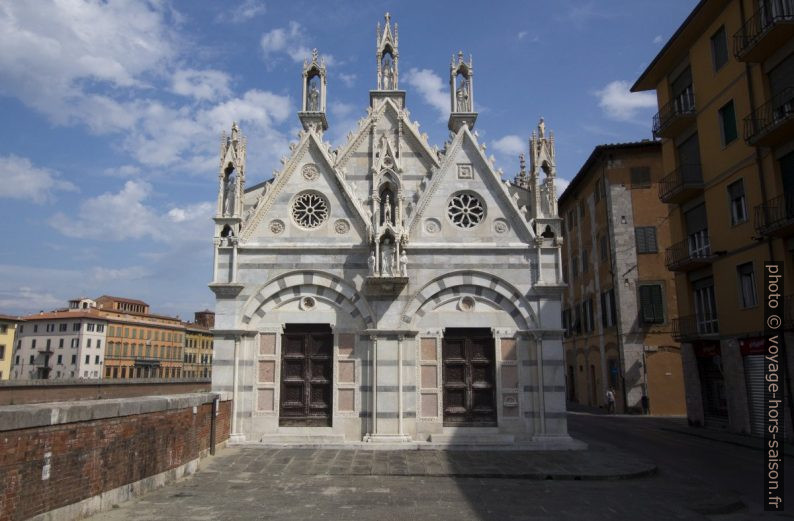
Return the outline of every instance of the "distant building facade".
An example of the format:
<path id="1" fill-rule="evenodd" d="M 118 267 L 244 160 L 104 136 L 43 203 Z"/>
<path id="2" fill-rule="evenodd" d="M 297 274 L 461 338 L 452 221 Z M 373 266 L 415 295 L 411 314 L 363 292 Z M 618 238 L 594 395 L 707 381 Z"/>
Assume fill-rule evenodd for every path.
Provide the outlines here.
<path id="1" fill-rule="evenodd" d="M 13 362 L 13 354 L 17 329 L 18 325 L 21 321 L 19 317 L 0 314 L 0 380 L 7 380 L 11 377 L 11 373 Z"/>
<path id="2" fill-rule="evenodd" d="M 735 432 L 762 434 L 764 427 L 764 326 L 763 285 L 765 260 L 784 262 L 785 334 L 788 346 L 792 346 L 794 323 L 794 186 L 794 3 L 790 0 L 702 0 L 634 84 L 632 91 L 657 91 L 659 110 L 653 121 L 654 134 L 662 139 L 662 155 L 666 176 L 660 181 L 659 198 L 669 206 L 672 243 L 665 254 L 668 268 L 675 273 L 679 317 L 673 322 L 674 335 L 682 344 L 689 422 L 726 427 Z M 791 375 L 792 349 L 784 369 Z"/>
<path id="3" fill-rule="evenodd" d="M 665 248 L 670 245 L 668 209 L 657 197 L 658 182 L 663 175 L 660 142 L 648 141 L 597 146 L 559 199 L 559 210 L 564 222 L 563 268 L 568 284 L 563 303 L 564 342 L 568 400 L 604 408 L 607 389 L 614 390 L 617 411 L 647 412 L 657 415 L 682 415 L 686 413 L 680 345 L 671 335 L 671 326 L 677 315 L 674 280 L 664 263 Z"/>
<path id="4" fill-rule="evenodd" d="M 211 378 L 212 368 L 213 346 L 213 334 L 211 330 L 214 325 L 214 312 L 204 311 L 195 313 L 194 322 L 185 324 L 185 342 L 183 366 L 183 376 L 187 378 Z"/>

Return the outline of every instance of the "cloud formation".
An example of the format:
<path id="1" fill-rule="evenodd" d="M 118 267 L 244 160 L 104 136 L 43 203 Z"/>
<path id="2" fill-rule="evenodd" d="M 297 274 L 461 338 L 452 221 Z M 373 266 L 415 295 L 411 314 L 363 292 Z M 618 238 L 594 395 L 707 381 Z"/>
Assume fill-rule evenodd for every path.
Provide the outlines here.
<path id="1" fill-rule="evenodd" d="M 58 192 L 74 192 L 78 191 L 77 187 L 71 182 L 61 179 L 58 173 L 45 168 L 35 167 L 29 159 L 13 155 L 0 156 L 0 198 L 8 198 L 29 201 L 38 204 L 42 204 L 54 201 Z"/>
<path id="2" fill-rule="evenodd" d="M 446 89 L 440 76 L 431 70 L 427 69 L 410 68 L 405 77 L 407 84 L 416 89 L 422 97 L 423 101 L 431 106 L 439 112 L 439 120 L 443 120 L 448 117 L 450 109 L 450 102 L 449 93 Z"/>
<path id="3" fill-rule="evenodd" d="M 516 156 L 521 153 L 526 151 L 526 142 L 517 135 L 507 135 L 493 142 L 494 149 L 506 155 Z"/>
<path id="4" fill-rule="evenodd" d="M 632 122 L 640 122 L 636 120 L 638 113 L 650 110 L 656 108 L 657 104 L 657 100 L 655 94 L 648 92 L 640 92 L 634 93 L 630 92 L 630 84 L 626 81 L 617 80 L 609 83 L 603 88 L 594 93 L 599 101 L 599 105 L 606 116 L 611 119 L 619 121 Z"/>

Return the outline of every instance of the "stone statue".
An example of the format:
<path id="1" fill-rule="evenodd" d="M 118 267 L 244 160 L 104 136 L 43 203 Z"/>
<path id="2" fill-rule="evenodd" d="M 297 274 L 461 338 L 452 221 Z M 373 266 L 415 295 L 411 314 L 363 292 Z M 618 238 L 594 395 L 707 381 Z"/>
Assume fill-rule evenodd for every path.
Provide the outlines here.
<path id="1" fill-rule="evenodd" d="M 233 214 L 234 210 L 235 184 L 235 177 L 233 169 L 225 176 L 224 193 L 224 214 L 229 216 Z"/>
<path id="2" fill-rule="evenodd" d="M 381 260 L 381 276 L 389 276 L 393 275 L 395 250 L 389 239 L 387 239 L 382 243 Z"/>
<path id="3" fill-rule="evenodd" d="M 319 97 L 320 95 L 315 83 L 312 81 L 308 99 L 308 110 L 311 111 L 315 111 L 315 112 L 320 110 L 320 101 Z"/>
<path id="4" fill-rule="evenodd" d="M 383 90 L 391 90 L 393 87 L 393 70 L 392 65 L 390 61 L 386 60 L 384 63 L 383 78 Z"/>
<path id="5" fill-rule="evenodd" d="M 407 266 L 408 260 L 406 252 L 404 250 L 401 252 L 400 261 L 400 268 L 401 276 L 403 277 L 407 277 L 408 275 L 407 270 Z"/>
<path id="6" fill-rule="evenodd" d="M 463 78 L 460 85 L 456 91 L 457 109 L 458 112 L 467 112 L 470 110 L 468 104 L 468 84 L 467 79 Z"/>
<path id="7" fill-rule="evenodd" d="M 375 275 L 376 263 L 376 258 L 374 250 L 370 255 L 368 259 L 368 263 L 369 273 L 371 275 Z"/>
<path id="8" fill-rule="evenodd" d="M 388 223 L 392 224 L 392 217 L 391 202 L 390 195 L 387 194 L 385 199 L 384 206 L 384 218 L 382 224 L 386 224 Z"/>

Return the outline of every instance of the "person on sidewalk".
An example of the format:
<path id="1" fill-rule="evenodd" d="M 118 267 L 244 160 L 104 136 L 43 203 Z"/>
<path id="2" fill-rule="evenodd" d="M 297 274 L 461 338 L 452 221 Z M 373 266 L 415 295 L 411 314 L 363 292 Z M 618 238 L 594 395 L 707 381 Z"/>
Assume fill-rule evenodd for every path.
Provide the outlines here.
<path id="1" fill-rule="evenodd" d="M 615 396 L 614 391 L 610 386 L 606 392 L 606 399 L 607 411 L 610 415 L 615 413 Z"/>

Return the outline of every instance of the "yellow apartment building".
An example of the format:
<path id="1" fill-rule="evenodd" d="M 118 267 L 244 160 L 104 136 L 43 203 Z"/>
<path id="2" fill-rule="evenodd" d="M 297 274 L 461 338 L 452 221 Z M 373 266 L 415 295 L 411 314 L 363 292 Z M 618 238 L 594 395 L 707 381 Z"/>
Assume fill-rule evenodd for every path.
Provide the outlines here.
<path id="1" fill-rule="evenodd" d="M 183 376 L 187 378 L 210 378 L 212 369 L 213 347 L 213 334 L 211 330 L 214 325 L 214 313 L 207 310 L 195 313 L 194 323 L 185 323 L 186 334 L 183 365 Z"/>
<path id="2" fill-rule="evenodd" d="M 0 380 L 9 380 L 11 372 L 17 325 L 20 321 L 19 317 L 4 315 L 0 314 Z"/>
<path id="3" fill-rule="evenodd" d="M 673 336 L 681 342 L 689 422 L 726 427 L 736 432 L 761 434 L 763 426 L 763 265 L 766 260 L 785 261 L 785 289 L 790 331 L 794 289 L 794 52 L 794 0 L 701 0 L 635 83 L 632 91 L 656 90 L 659 110 L 653 121 L 653 133 L 662 140 L 662 163 L 666 173 L 659 185 L 659 199 L 668 206 L 672 243 L 666 252 L 665 264 L 674 274 L 679 317 L 673 320 Z"/>
<path id="4" fill-rule="evenodd" d="M 649 413 L 655 415 L 684 415 L 686 411 L 680 344 L 671 336 L 671 326 L 677 315 L 674 279 L 664 264 L 664 252 L 671 239 L 667 205 L 660 202 L 656 190 L 663 173 L 660 141 L 645 141 L 597 146 L 559 199 L 559 211 L 564 220 L 563 269 L 568 285 L 563 302 L 564 345 L 568 400 L 593 406 L 604 407 L 607 388 L 614 390 L 617 411 Z"/>

